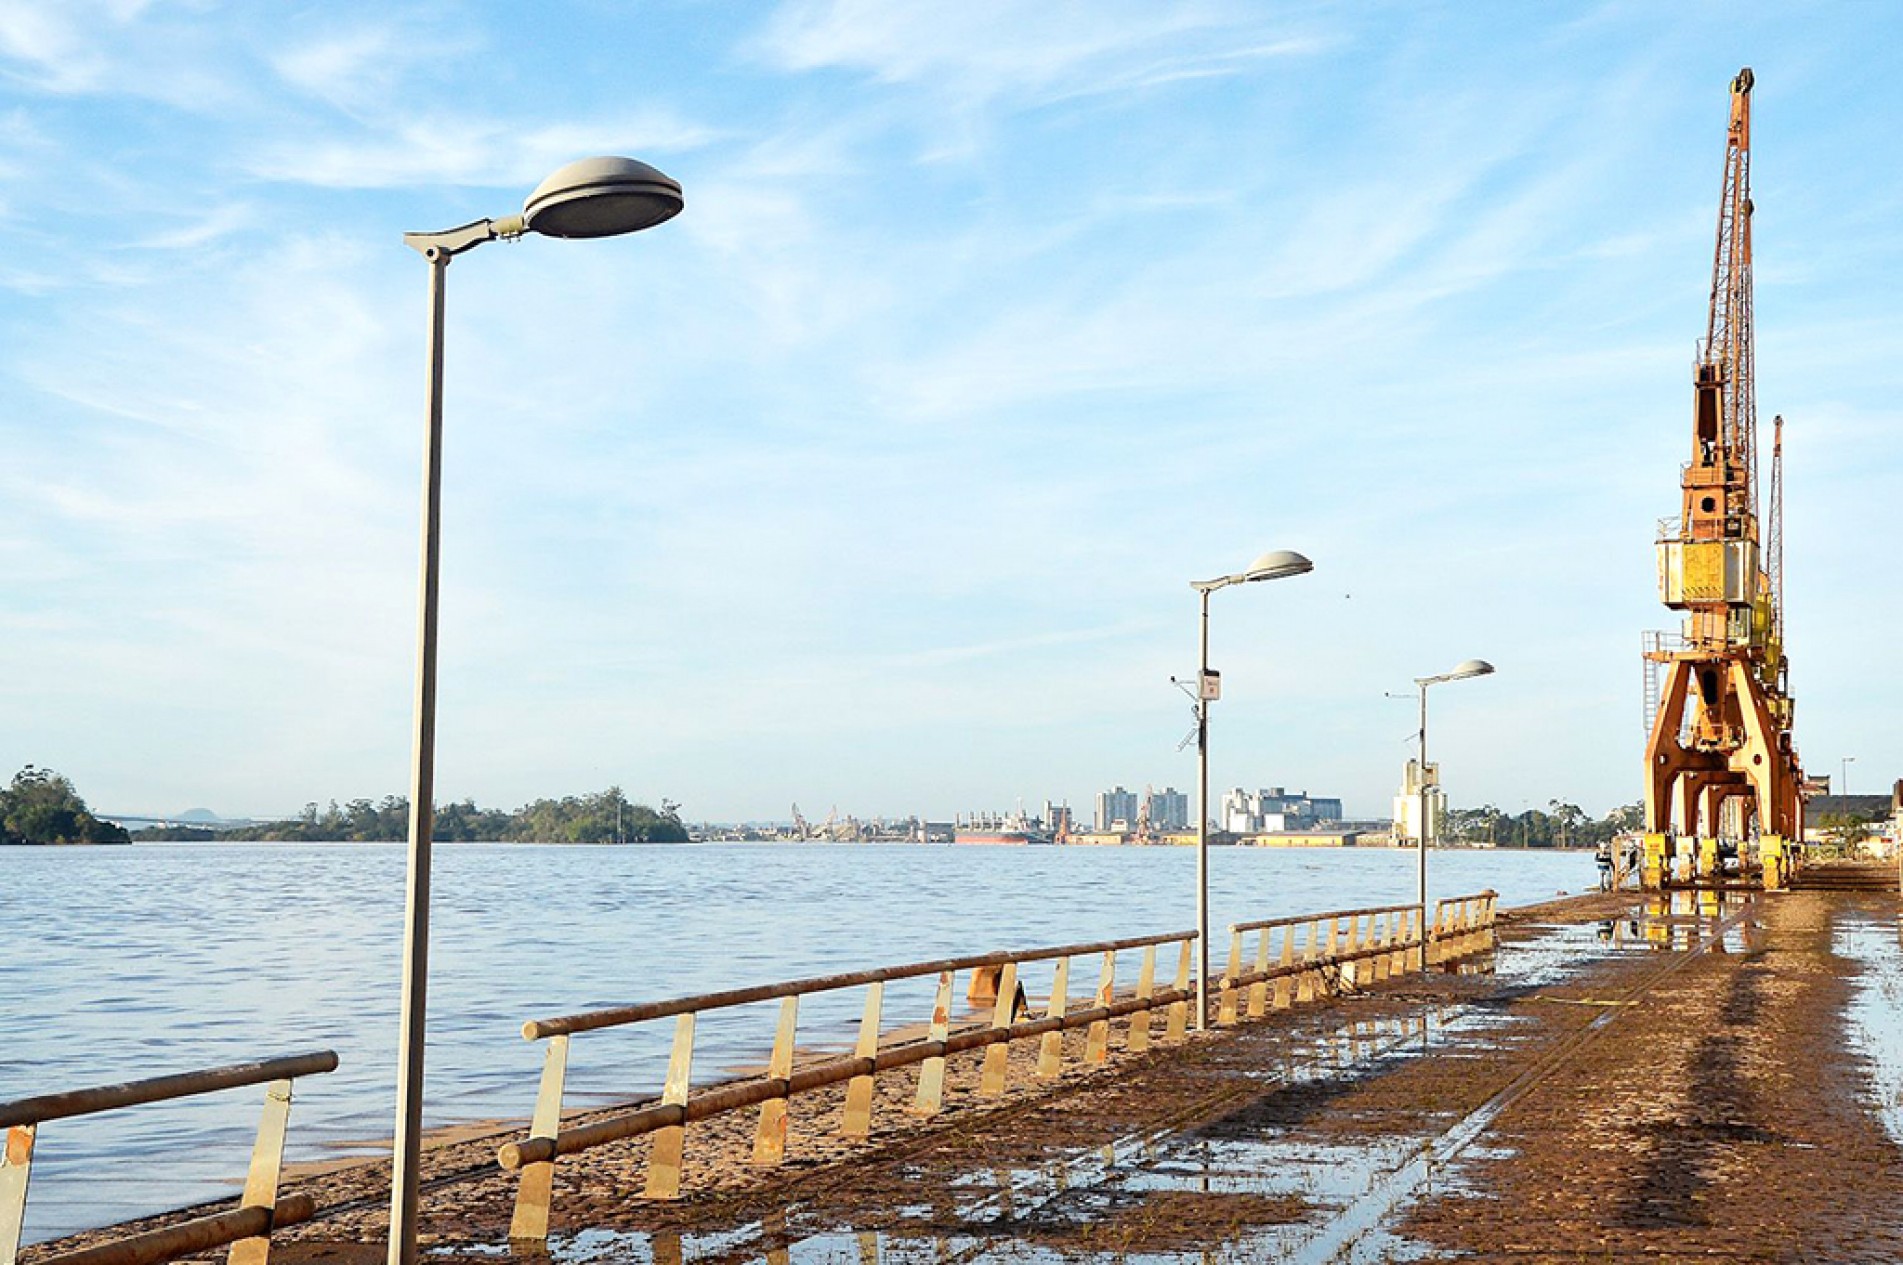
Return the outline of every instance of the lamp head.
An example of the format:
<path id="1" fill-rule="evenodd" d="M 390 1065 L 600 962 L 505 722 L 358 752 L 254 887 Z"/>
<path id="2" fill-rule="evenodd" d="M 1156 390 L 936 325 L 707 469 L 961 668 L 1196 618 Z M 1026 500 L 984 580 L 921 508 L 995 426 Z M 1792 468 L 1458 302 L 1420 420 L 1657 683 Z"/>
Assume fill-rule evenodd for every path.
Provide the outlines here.
<path id="1" fill-rule="evenodd" d="M 1496 670 L 1491 663 L 1480 659 L 1469 659 L 1458 665 L 1449 672 L 1416 680 L 1416 684 L 1424 688 L 1429 685 L 1491 674 Z"/>
<path id="2" fill-rule="evenodd" d="M 1261 555 L 1240 577 L 1245 583 L 1277 579 L 1306 573 L 1314 569 L 1311 560 L 1298 552 L 1287 550 L 1276 550 Z"/>
<path id="3" fill-rule="evenodd" d="M 648 164 L 625 157 L 593 157 L 569 163 L 551 174 L 528 196 L 522 216 L 527 230 L 558 238 L 596 238 L 631 233 L 657 225 L 677 215 L 685 205 L 680 184 Z"/>

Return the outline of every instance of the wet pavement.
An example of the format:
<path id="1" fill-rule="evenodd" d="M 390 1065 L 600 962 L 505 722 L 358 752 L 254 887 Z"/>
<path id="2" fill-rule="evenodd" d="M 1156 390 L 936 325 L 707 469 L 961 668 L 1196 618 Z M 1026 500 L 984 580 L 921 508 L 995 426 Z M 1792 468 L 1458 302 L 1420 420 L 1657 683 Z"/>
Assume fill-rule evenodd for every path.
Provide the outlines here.
<path id="1" fill-rule="evenodd" d="M 720 1161 L 716 1134 L 689 1129 L 689 1151 L 711 1152 L 677 1204 L 639 1200 L 639 1145 L 562 1162 L 548 1261 L 668 1265 L 766 1263 L 1603 1260 L 1903 1260 L 1903 973 L 1897 899 L 1861 894 L 1680 892 L 1664 898 L 1598 897 L 1555 903 L 1513 920 L 1497 953 L 1191 1039 L 989 1105 L 963 1107 L 930 1126 L 894 1119 L 866 1145 L 824 1151 L 821 1112 L 811 1112 L 802 1161 L 770 1173 Z M 488 1176 L 431 1194 L 431 1258 L 441 1265 L 505 1259 L 508 1181 Z M 371 1209 L 294 1232 L 279 1261 L 369 1261 L 379 1215 Z"/>

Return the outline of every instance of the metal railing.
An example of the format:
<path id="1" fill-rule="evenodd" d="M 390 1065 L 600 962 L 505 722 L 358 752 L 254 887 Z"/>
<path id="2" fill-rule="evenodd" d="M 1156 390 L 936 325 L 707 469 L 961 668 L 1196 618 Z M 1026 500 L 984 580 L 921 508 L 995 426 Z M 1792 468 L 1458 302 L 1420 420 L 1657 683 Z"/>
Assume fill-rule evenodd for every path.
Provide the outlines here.
<path id="1" fill-rule="evenodd" d="M 947 1056 L 984 1048 L 978 1094 L 995 1098 L 1007 1089 L 1008 1042 L 1039 1038 L 1036 1076 L 1050 1079 L 1062 1072 L 1063 1031 L 1087 1027 L 1083 1060 L 1088 1066 L 1107 1062 L 1112 1019 L 1131 1017 L 1124 1048 L 1149 1049 L 1153 1011 L 1167 1007 L 1164 1042 L 1186 1038 L 1195 934 L 1178 932 L 1153 936 L 929 961 L 601 1010 L 524 1024 L 524 1038 L 549 1041 L 529 1138 L 499 1148 L 500 1166 L 521 1174 L 510 1234 L 515 1241 L 547 1238 L 556 1159 L 613 1142 L 654 1134 L 644 1194 L 655 1200 L 679 1196 L 686 1125 L 732 1111 L 760 1106 L 752 1156 L 757 1165 L 779 1164 L 785 1157 L 791 1097 L 847 1082 L 840 1133 L 858 1139 L 870 1134 L 875 1075 L 921 1064 L 912 1114 L 930 1116 L 942 1109 Z M 1265 1014 L 1271 980 L 1278 1009 L 1421 967 L 1423 948 L 1416 906 L 1393 906 L 1239 924 L 1233 928 L 1230 970 L 1222 978 L 1221 1023 L 1236 1022 L 1237 989 L 1251 987 L 1250 1016 Z M 660 1100 L 565 1129 L 560 1115 L 570 1038 L 576 1034 L 670 1017 L 677 1023 Z M 704 1012 L 778 999 L 782 1003 L 766 1075 L 689 1092 L 696 1016 Z M 859 986 L 868 990 L 854 1052 L 793 1067 L 799 998 Z M 1491 946 L 1493 892 L 1439 902 L 1425 946 L 1427 963 L 1443 962 Z M 927 1035 L 880 1045 L 884 987 L 888 982 L 937 975 L 934 1004 Z M 972 998 L 994 998 L 990 1021 L 952 1031 L 951 1010 L 955 976 L 960 970 L 982 974 Z M 1055 961 L 1052 991 L 1042 1017 L 1029 1017 L 1017 979 L 1022 964 Z M 1072 958 L 1098 954 L 1103 957 L 1094 1005 L 1073 1011 L 1068 989 Z M 1145 950 L 1135 989 L 1120 997 L 1115 982 L 1117 953 L 1140 948 Z M 1159 947 L 1178 945 L 1174 985 L 1156 988 Z M 1256 972 L 1241 974 L 1242 936 L 1261 931 Z M 1270 934 L 1282 929 L 1282 963 L 1273 966 L 1267 957 Z M 1307 944 L 1297 957 L 1295 932 L 1307 928 Z"/>
<path id="2" fill-rule="evenodd" d="M 761 1108 L 753 1151 L 754 1164 L 773 1165 L 784 1159 L 790 1098 L 842 1082 L 848 1083 L 839 1132 L 848 1138 L 869 1136 L 876 1074 L 921 1064 L 912 1114 L 930 1117 L 942 1108 L 947 1056 L 986 1047 L 979 1094 L 998 1097 L 1007 1087 L 1007 1042 L 1041 1038 L 1036 1074 L 1045 1079 L 1061 1073 L 1063 1031 L 1087 1026 L 1085 1063 L 1107 1062 L 1110 1020 L 1132 1015 L 1126 1046 L 1133 1051 L 1149 1048 L 1152 1012 L 1167 1007 L 1163 1040 L 1180 1042 L 1187 1032 L 1194 932 L 1175 932 L 1144 937 L 934 960 L 602 1010 L 524 1024 L 524 1039 L 549 1041 L 529 1138 L 500 1148 L 500 1166 L 522 1173 L 509 1237 L 537 1241 L 547 1235 L 555 1159 L 626 1138 L 655 1134 L 644 1192 L 649 1199 L 672 1199 L 679 1195 L 685 1124 L 756 1105 Z M 565 1130 L 561 1126 L 561 1106 L 569 1040 L 575 1034 L 669 1017 L 676 1018 L 675 1036 L 660 1101 Z M 718 1085 L 689 1097 L 695 1017 L 703 1012 L 776 999 L 782 1001 L 766 1077 Z M 793 1062 L 799 998 L 859 986 L 867 987 L 854 1053 L 794 1069 Z M 937 975 L 935 998 L 926 1037 L 880 1046 L 884 987 L 889 982 Z M 997 973 L 991 1024 L 951 1032 L 952 993 L 958 971 Z M 1052 991 L 1043 1017 L 1026 1019 L 1017 974 L 1022 963 L 1055 961 Z M 1072 1011 L 1068 986 L 1072 957 L 1103 955 L 1095 1006 Z M 1114 964 L 1120 950 L 1144 950 L 1134 993 L 1117 999 Z M 1156 988 L 1159 947 L 1178 945 L 1174 984 Z"/>
<path id="3" fill-rule="evenodd" d="M 263 1112 L 239 1208 L 41 1260 L 40 1265 L 150 1265 L 229 1245 L 228 1265 L 266 1265 L 272 1230 L 306 1221 L 316 1212 L 312 1199 L 302 1195 L 279 1197 L 278 1188 L 294 1078 L 333 1071 L 339 1063 L 335 1052 L 319 1051 L 116 1084 L 0 1102 L 0 1130 L 4 1130 L 4 1153 L 0 1155 L 0 1265 L 15 1265 L 23 1230 L 30 1171 L 39 1126 L 45 1122 L 268 1082 Z"/>
<path id="4" fill-rule="evenodd" d="M 1237 1023 L 1247 988 L 1246 1016 L 1253 1018 L 1323 997 L 1355 991 L 1369 984 L 1491 948 L 1496 892 L 1439 900 L 1424 946 L 1418 925 L 1420 907 L 1410 904 L 1337 911 L 1232 924 L 1228 965 L 1218 984 L 1218 1026 Z M 1246 936 L 1257 933 L 1252 969 L 1244 971 Z"/>

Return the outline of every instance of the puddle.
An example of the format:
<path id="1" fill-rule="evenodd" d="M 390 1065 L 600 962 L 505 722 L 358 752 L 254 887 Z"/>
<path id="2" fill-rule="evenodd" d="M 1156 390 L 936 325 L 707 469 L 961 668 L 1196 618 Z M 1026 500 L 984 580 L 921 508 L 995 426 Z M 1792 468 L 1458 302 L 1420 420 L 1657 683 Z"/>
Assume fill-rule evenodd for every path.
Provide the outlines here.
<path id="1" fill-rule="evenodd" d="M 1861 968 L 1854 982 L 1855 991 L 1849 1010 L 1851 1043 L 1867 1057 L 1872 1092 L 1887 1134 L 1899 1145 L 1903 1145 L 1903 919 L 1863 915 L 1845 915 L 1833 927 L 1833 952 L 1856 961 Z"/>
<path id="2" fill-rule="evenodd" d="M 1350 1000 L 1297 1019 L 1298 1026 L 1259 1039 L 1259 1066 L 1226 1071 L 1260 1084 L 1260 1097 L 1241 1096 L 1229 1112 L 1194 1133 L 1161 1127 L 1037 1166 L 974 1166 L 951 1180 L 925 1166 L 913 1172 L 915 1199 L 879 1209 L 880 1230 L 820 1223 L 794 1212 L 723 1235 L 579 1234 L 551 1243 L 549 1258 L 558 1265 L 627 1262 L 631 1265 L 818 1265 L 907 1265 L 911 1262 L 1129 1263 L 1422 1261 L 1444 1259 L 1432 1249 L 1392 1233 L 1398 1214 L 1423 1198 L 1472 1190 L 1466 1177 L 1481 1164 L 1511 1159 L 1511 1153 L 1482 1145 L 1484 1132 L 1507 1100 L 1497 1098 L 1474 1110 L 1417 1111 L 1412 1134 L 1395 1132 L 1377 1116 L 1361 1122 L 1324 1103 L 1317 1109 L 1346 1130 L 1317 1137 L 1310 1108 L 1275 1095 L 1320 1086 L 1323 1098 L 1416 1058 L 1465 1062 L 1494 1059 L 1537 1023 L 1493 1004 L 1445 1003 L 1403 1014 L 1356 1015 Z M 1635 903 L 1631 916 L 1606 924 L 1543 926 L 1475 964 L 1512 993 L 1563 983 L 1590 957 L 1690 949 L 1740 908 L 1737 894 L 1681 892 Z M 1903 1126 L 1903 1026 L 1888 1016 L 1903 1012 L 1903 949 L 1892 934 L 1882 947 L 1890 968 L 1867 1008 L 1888 1020 L 1884 1088 L 1893 1130 Z M 1746 951 L 1746 919 L 1721 933 Z"/>

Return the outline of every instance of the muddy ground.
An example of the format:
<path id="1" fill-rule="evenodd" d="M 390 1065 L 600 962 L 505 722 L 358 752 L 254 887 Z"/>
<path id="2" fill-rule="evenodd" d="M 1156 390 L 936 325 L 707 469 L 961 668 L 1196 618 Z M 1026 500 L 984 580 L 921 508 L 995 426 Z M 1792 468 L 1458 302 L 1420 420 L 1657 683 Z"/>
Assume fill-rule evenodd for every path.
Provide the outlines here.
<path id="1" fill-rule="evenodd" d="M 838 1137 L 839 1090 L 795 1099 L 787 1164 L 772 1170 L 751 1166 L 752 1111 L 689 1127 L 683 1199 L 665 1204 L 642 1199 L 648 1142 L 616 1144 L 558 1163 L 550 1253 L 559 1261 L 1021 1261 L 1128 1260 L 1895 1261 L 1903 1258 L 1903 1154 L 1879 1115 L 1882 1062 L 1899 1054 L 1853 1022 L 1853 1000 L 1879 965 L 1843 952 L 1845 926 L 1898 942 L 1896 897 L 1804 891 L 1718 907 L 1715 897 L 1648 912 L 1631 896 L 1582 898 L 1515 912 L 1496 955 L 1455 972 L 1410 977 L 1141 1053 L 1126 1052 L 1120 1023 L 1107 1067 L 1083 1067 L 1083 1033 L 1069 1034 L 1062 1078 L 1039 1080 L 1033 1041 L 1014 1050 L 1009 1094 L 994 1100 L 977 1095 L 978 1055 L 950 1061 L 944 1112 L 928 1120 L 909 1114 L 916 1073 L 882 1075 L 872 1138 L 852 1143 Z M 433 1149 L 424 1204 L 431 1260 L 493 1262 L 504 1249 L 515 1178 L 494 1167 L 495 1137 Z M 328 1212 L 319 1222 L 286 1232 L 273 1258 L 290 1263 L 381 1261 L 387 1165 L 365 1165 L 299 1182 Z"/>

